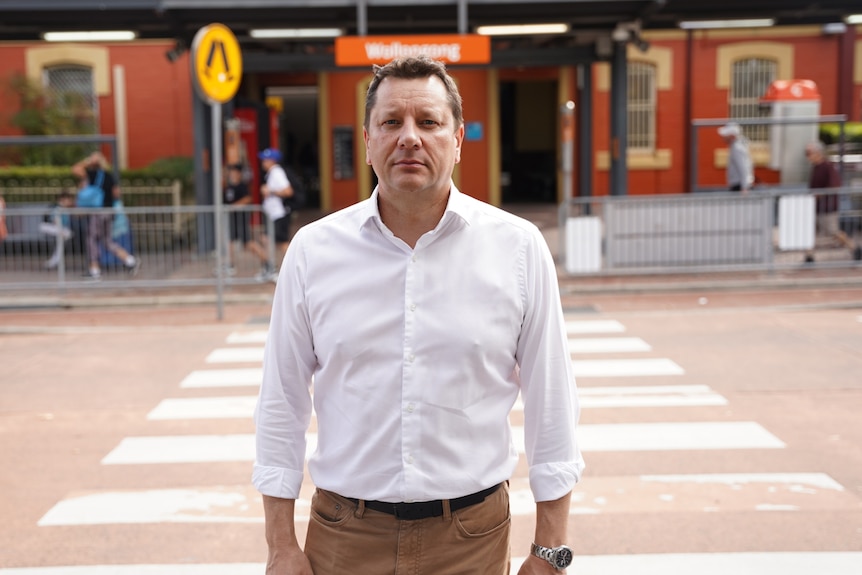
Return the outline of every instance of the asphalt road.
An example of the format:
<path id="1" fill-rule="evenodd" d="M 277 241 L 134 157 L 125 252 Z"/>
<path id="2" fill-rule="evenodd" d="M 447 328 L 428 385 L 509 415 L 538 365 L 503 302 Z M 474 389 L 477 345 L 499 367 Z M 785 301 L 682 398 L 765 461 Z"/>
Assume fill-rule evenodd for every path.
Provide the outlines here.
<path id="1" fill-rule="evenodd" d="M 573 573 L 613 575 L 625 573 L 755 573 L 859 575 L 862 568 L 862 287 L 817 289 L 737 290 L 634 293 L 564 292 L 574 363 L 582 399 L 581 440 L 588 468 L 573 500 L 569 531 L 577 556 Z M 262 573 L 265 550 L 260 499 L 250 486 L 251 415 L 269 311 L 265 303 L 227 305 L 223 319 L 217 322 L 212 305 L 191 306 L 0 310 L 0 449 L 6 458 L 0 476 L 0 575 L 119 575 L 176 573 L 227 574 Z M 528 550 L 534 522 L 523 464 L 512 481 L 513 555 L 515 566 Z M 511 424 L 521 426 L 521 412 L 514 410 Z"/>

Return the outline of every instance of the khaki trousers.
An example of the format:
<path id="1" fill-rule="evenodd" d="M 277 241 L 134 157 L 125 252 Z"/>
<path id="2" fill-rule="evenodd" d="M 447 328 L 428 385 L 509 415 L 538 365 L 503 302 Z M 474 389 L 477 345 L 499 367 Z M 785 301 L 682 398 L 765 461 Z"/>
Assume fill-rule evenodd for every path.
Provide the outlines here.
<path id="1" fill-rule="evenodd" d="M 451 513 L 445 500 L 443 516 L 416 520 L 400 520 L 389 514 L 368 509 L 334 493 L 318 489 L 313 496 L 305 547 L 315 575 L 508 575 L 510 567 L 510 516 L 508 487 L 506 483 L 481 503 Z"/>

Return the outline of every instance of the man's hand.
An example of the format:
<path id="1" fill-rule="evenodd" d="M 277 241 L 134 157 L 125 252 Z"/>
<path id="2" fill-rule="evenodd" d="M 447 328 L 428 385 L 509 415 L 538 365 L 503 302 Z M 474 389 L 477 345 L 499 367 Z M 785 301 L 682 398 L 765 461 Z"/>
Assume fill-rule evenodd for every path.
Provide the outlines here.
<path id="1" fill-rule="evenodd" d="M 265 575 L 313 575 L 309 560 L 299 545 L 296 536 L 294 520 L 294 514 L 295 500 L 277 498 L 264 495 L 263 500 L 265 516 L 265 532 L 269 551 Z"/>
<path id="2" fill-rule="evenodd" d="M 548 562 L 533 555 L 529 555 L 525 560 L 518 572 L 518 575 L 558 575 L 567 571 L 558 571 Z"/>
<path id="3" fill-rule="evenodd" d="M 265 573 L 267 575 L 314 575 L 309 560 L 302 550 L 297 546 L 292 546 L 276 551 L 270 550 Z"/>

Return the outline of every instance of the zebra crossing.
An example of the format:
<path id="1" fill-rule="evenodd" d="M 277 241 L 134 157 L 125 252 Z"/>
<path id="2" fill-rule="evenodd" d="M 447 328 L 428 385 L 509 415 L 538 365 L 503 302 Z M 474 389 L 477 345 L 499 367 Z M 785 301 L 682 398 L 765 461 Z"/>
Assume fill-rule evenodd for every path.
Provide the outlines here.
<path id="1" fill-rule="evenodd" d="M 606 454 L 639 452 L 786 449 L 784 441 L 755 421 L 691 420 L 681 415 L 688 408 L 724 408 L 729 400 L 708 386 L 687 380 L 685 369 L 671 358 L 655 357 L 649 342 L 626 334 L 626 327 L 616 320 L 571 318 L 567 323 L 572 359 L 583 411 L 660 408 L 682 413 L 677 421 L 588 423 L 579 426 L 579 439 L 588 461 L 588 473 L 572 495 L 571 515 L 690 512 L 717 513 L 742 510 L 773 511 L 840 510 L 855 502 L 855 497 L 827 474 L 812 472 L 730 473 L 649 474 L 625 476 L 590 476 L 589 452 Z M 264 523 L 259 495 L 249 484 L 172 487 L 167 477 L 164 488 L 74 491 L 54 505 L 38 522 L 40 527 L 128 524 L 155 525 L 169 523 Z M 260 379 L 266 330 L 234 331 L 204 358 L 205 367 L 191 372 L 178 382 L 176 396 L 162 399 L 146 416 L 147 422 L 233 420 L 251 420 Z M 575 565 L 577 573 L 613 575 L 629 573 L 782 573 L 786 575 L 819 572 L 841 575 L 859 572 L 862 553 L 733 553 L 579 556 Z M 254 457 L 254 435 L 247 433 L 138 436 L 125 437 L 101 459 L 102 466 L 199 465 L 236 462 L 252 462 Z M 0 575 L 156 575 L 193 573 L 207 575 L 263 573 L 263 563 L 173 565 L 156 563 L 143 565 L 101 565 L 0 569 Z M 533 522 L 534 505 L 526 477 L 514 477 L 510 486 L 513 521 Z M 298 521 L 307 521 L 312 487 L 305 484 L 296 508 Z M 516 424 L 512 427 L 516 447 L 523 454 L 523 429 Z M 316 434 L 308 433 L 308 452 L 315 448 Z M 248 393 L 233 396 L 226 392 L 247 389 Z M 514 573 L 524 558 L 513 559 Z M 524 409 L 519 401 L 513 411 Z"/>

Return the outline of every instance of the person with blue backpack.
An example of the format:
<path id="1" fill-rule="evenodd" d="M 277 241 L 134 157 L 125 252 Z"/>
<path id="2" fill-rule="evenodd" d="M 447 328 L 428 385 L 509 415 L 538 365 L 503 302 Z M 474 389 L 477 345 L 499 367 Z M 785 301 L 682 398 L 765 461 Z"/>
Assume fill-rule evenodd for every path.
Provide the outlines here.
<path id="1" fill-rule="evenodd" d="M 104 156 L 99 152 L 94 152 L 71 167 L 71 171 L 77 178 L 86 178 L 86 184 L 78 193 L 76 205 L 82 208 L 112 208 L 111 212 L 101 210 L 92 212 L 88 218 L 87 248 L 89 267 L 84 276 L 94 280 L 101 280 L 100 249 L 101 244 L 122 262 L 131 275 L 137 274 L 140 264 L 140 260 L 115 241 L 112 232 L 114 215 L 113 210 L 115 202 L 120 198 L 119 187 Z"/>

